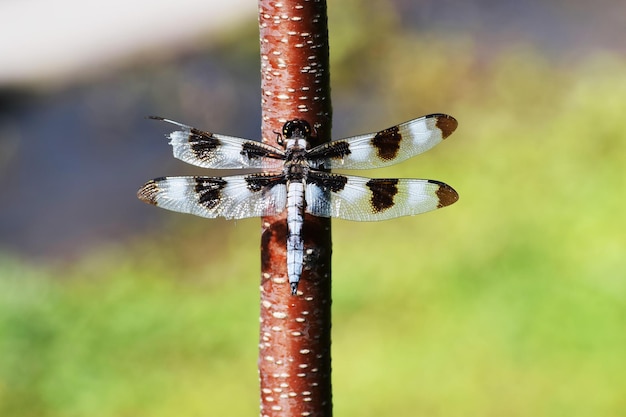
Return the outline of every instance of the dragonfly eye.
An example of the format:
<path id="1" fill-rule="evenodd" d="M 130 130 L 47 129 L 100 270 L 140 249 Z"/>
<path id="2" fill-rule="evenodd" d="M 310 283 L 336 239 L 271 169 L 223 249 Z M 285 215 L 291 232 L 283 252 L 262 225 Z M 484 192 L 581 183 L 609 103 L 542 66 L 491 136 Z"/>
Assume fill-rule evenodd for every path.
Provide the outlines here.
<path id="1" fill-rule="evenodd" d="M 310 136 L 311 130 L 309 123 L 304 120 L 300 119 L 295 119 L 289 121 L 285 123 L 282 130 L 283 136 L 287 139 L 294 137 L 307 138 Z"/>

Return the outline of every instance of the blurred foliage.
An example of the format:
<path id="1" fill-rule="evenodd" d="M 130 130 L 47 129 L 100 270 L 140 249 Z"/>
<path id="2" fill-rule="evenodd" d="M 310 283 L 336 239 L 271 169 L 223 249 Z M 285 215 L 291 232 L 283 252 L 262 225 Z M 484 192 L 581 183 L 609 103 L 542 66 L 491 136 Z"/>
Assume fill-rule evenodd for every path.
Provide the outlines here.
<path id="1" fill-rule="evenodd" d="M 348 114 L 348 122 L 365 132 L 429 112 L 444 111 L 458 117 L 460 128 L 444 144 L 411 162 L 370 173 L 374 176 L 424 177 L 446 181 L 459 191 L 461 201 L 443 211 L 381 223 L 334 222 L 334 313 L 333 332 L 335 413 L 342 416 L 555 416 L 618 416 L 626 410 L 626 303 L 626 216 L 622 213 L 625 194 L 626 124 L 623 113 L 626 90 L 626 58 L 600 54 L 568 65 L 550 60 L 521 44 L 484 61 L 469 40 L 406 32 L 394 23 L 394 17 L 373 7 L 365 10 L 348 3 L 331 18 L 334 89 L 340 107 L 358 102 L 359 117 Z M 68 266 L 37 266 L 7 254 L 0 258 L 0 415 L 14 417 L 253 415 L 259 412 L 256 361 L 258 337 L 258 240 L 259 221 L 247 220 L 234 223 L 218 222 L 211 229 L 193 228 L 140 238 L 131 247 L 103 249 Z M 370 85 L 367 100 L 359 94 L 364 82 Z"/>

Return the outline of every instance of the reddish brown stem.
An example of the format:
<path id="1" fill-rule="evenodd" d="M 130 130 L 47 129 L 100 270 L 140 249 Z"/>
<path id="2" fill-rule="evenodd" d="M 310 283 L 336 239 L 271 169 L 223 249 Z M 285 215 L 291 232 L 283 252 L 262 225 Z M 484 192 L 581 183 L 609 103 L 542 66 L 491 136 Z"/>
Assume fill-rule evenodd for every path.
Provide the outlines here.
<path id="1" fill-rule="evenodd" d="M 259 369 L 261 396 L 261 415 L 270 417 L 287 416 L 332 416 L 330 337 L 331 278 L 330 263 L 331 252 L 330 219 L 322 219 L 306 215 L 302 233 L 305 243 L 305 266 L 296 295 L 291 295 L 287 277 L 286 256 L 287 224 L 284 216 L 263 218 L 261 247 L 262 253 L 261 310 Z M 326 1 L 287 0 L 281 1 L 259 0 L 259 17 L 261 50 L 263 139 L 273 145 L 285 122 L 296 118 L 306 120 L 315 130 L 312 146 L 329 139 L 331 124 L 331 108 L 329 79 Z"/>

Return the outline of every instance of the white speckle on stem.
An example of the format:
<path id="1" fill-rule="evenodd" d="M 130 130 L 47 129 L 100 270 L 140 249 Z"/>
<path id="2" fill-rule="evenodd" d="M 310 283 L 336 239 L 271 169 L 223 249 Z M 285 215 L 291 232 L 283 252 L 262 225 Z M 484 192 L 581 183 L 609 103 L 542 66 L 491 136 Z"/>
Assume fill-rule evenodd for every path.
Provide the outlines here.
<path id="1" fill-rule="evenodd" d="M 283 319 L 287 317 L 287 314 L 285 312 L 277 311 L 275 312 L 273 312 L 272 315 L 273 317 L 279 319 Z"/>

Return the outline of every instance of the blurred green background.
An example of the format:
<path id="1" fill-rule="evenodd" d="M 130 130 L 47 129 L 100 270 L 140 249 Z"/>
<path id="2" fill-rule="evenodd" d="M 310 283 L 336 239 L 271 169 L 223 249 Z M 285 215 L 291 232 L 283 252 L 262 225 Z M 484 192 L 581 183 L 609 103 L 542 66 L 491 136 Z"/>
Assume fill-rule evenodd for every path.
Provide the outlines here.
<path id="1" fill-rule="evenodd" d="M 446 112 L 459 119 L 459 130 L 439 147 L 398 166 L 364 173 L 373 177 L 420 177 L 446 181 L 460 193 L 459 203 L 440 211 L 381 223 L 333 222 L 333 396 L 336 416 L 626 416 L 626 218 L 623 207 L 626 188 L 626 58 L 619 48 L 551 46 L 498 33 L 452 30 L 449 22 L 438 27 L 407 23 L 406 3 L 352 2 L 329 3 L 335 137 L 374 131 L 427 113 Z M 12 244 L 6 227 L 0 254 L 0 417 L 236 416 L 258 414 L 257 346 L 258 342 L 259 220 L 209 221 L 157 210 L 134 201 L 134 190 L 150 177 L 198 172 L 172 160 L 161 128 L 147 123 L 133 126 L 112 141 L 129 141 L 150 125 L 149 146 L 160 156 L 111 187 L 121 202 L 98 216 L 112 216 L 131 200 L 133 216 L 113 238 L 50 247 L 50 256 Z M 235 127 L 247 114 L 220 114 L 220 129 L 210 126 L 210 105 L 195 107 L 188 78 L 158 91 L 165 72 L 179 78 L 180 59 L 161 63 L 158 75 L 136 75 L 148 70 L 138 65 L 97 82 L 119 83 L 117 76 L 132 84 L 125 106 L 139 102 L 141 111 L 161 114 L 206 129 L 244 136 L 245 129 Z M 233 71 L 254 101 L 246 106 L 258 106 L 258 59 L 256 25 L 252 19 L 223 34 L 200 51 Z M 58 222 L 46 209 L 56 199 L 70 199 L 60 192 L 36 189 L 40 204 L 31 221 Z M 35 102 L 38 112 L 59 104 L 54 97 L 78 87 L 65 87 L 54 92 L 28 91 L 27 106 Z M 122 168 L 146 157 L 140 147 L 119 156 Z M 116 105 L 106 100 L 90 114 L 110 115 Z M 104 204 L 88 178 L 81 183 L 97 203 Z M 15 173 L 5 168 L 1 178 L 7 185 Z M 236 86 L 224 87 L 226 96 L 241 94 Z M 261 123 L 256 109 L 249 137 Z M 434 2 L 421 22 L 437 12 Z M 565 15 L 573 9 L 552 2 Z M 5 154 L 6 168 L 17 153 Z M 102 177 L 118 166 L 102 167 Z M 102 127 L 104 138 L 112 137 L 112 131 Z M 63 228 L 82 228 L 69 222 Z"/>

